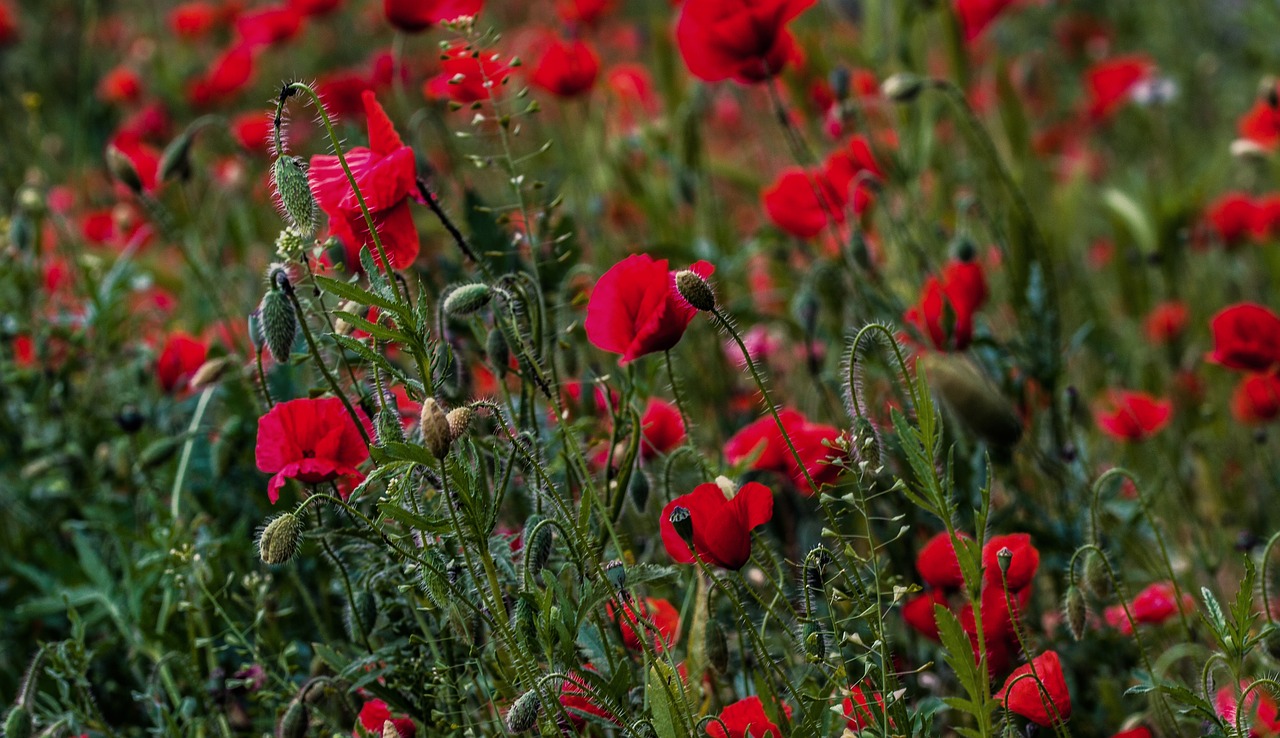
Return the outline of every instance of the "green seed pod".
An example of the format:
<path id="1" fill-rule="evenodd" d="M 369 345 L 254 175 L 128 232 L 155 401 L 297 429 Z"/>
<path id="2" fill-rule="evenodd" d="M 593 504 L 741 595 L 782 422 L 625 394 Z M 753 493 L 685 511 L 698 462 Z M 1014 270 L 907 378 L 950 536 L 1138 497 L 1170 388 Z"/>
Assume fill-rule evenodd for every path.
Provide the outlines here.
<path id="1" fill-rule="evenodd" d="M 429 397 L 424 401 L 420 417 L 420 428 L 422 435 L 423 445 L 437 460 L 443 460 L 447 455 L 451 445 L 452 437 L 447 416 L 443 409 L 435 399 Z"/>
<path id="2" fill-rule="evenodd" d="M 998 389 L 968 359 L 950 354 L 929 353 L 920 359 L 931 386 L 964 424 L 988 441 L 999 446 L 1014 446 L 1022 436 L 1022 422 L 1012 407 Z"/>
<path id="3" fill-rule="evenodd" d="M 32 717 L 25 707 L 14 706 L 8 713 L 4 722 L 4 738 L 30 738 L 34 729 Z"/>
<path id="4" fill-rule="evenodd" d="M 1086 555 L 1083 568 L 1082 581 L 1084 587 L 1095 596 L 1100 599 L 1107 599 L 1111 593 L 1111 581 L 1107 569 L 1106 563 L 1098 552 L 1091 549 Z"/>
<path id="5" fill-rule="evenodd" d="M 683 270 L 676 273 L 675 280 L 677 291 L 687 301 L 689 305 L 700 311 L 713 311 L 716 306 L 716 299 L 715 294 L 709 283 L 700 275 L 690 270 Z"/>
<path id="6" fill-rule="evenodd" d="M 290 703 L 277 723 L 274 734 L 274 738 L 303 738 L 307 733 L 309 726 L 309 711 L 304 701 L 296 697 Z"/>
<path id="7" fill-rule="evenodd" d="M 1074 585 L 1070 585 L 1064 599 L 1064 612 L 1068 626 L 1073 637 L 1077 641 L 1081 640 L 1084 635 L 1087 617 L 1087 607 L 1083 593 Z"/>
<path id="8" fill-rule="evenodd" d="M 287 221 L 303 236 L 308 237 L 314 234 L 316 215 L 316 203 L 307 178 L 307 163 L 299 157 L 278 156 L 273 167 L 273 178 L 279 199 L 279 203 Z"/>
<path id="9" fill-rule="evenodd" d="M 709 664 L 720 674 L 728 674 L 729 656 L 727 639 L 723 629 L 716 620 L 712 620 L 707 623 L 705 631 L 705 654 Z"/>
<path id="10" fill-rule="evenodd" d="M 535 690 L 530 690 L 518 698 L 509 711 L 507 717 L 507 728 L 512 733 L 522 733 L 533 729 L 536 725 L 541 706 L 540 698 Z"/>
<path id="11" fill-rule="evenodd" d="M 803 575 L 806 594 L 806 602 L 810 608 L 813 602 L 824 599 L 826 580 L 826 569 L 832 562 L 832 556 L 825 548 L 817 547 L 806 556 L 803 567 Z M 812 616 L 813 612 L 806 612 L 805 616 Z"/>
<path id="12" fill-rule="evenodd" d="M 474 314 L 486 306 L 492 298 L 492 290 L 488 285 L 480 283 L 473 283 L 458 287 L 452 291 L 444 301 L 444 310 L 447 316 L 458 318 L 469 316 Z"/>
<path id="13" fill-rule="evenodd" d="M 650 483 L 648 477 L 643 471 L 637 470 L 631 477 L 628 486 L 628 492 L 637 511 L 643 512 L 650 494 Z"/>
<path id="14" fill-rule="evenodd" d="M 298 330 L 297 316 L 293 306 L 282 289 L 270 289 L 264 297 L 259 313 L 261 321 L 262 339 L 276 361 L 283 364 L 289 361 Z"/>
<path id="15" fill-rule="evenodd" d="M 500 379 L 504 379 L 509 369 L 510 353 L 509 346 L 504 335 L 500 329 L 495 328 L 490 330 L 486 339 L 486 353 L 496 375 Z"/>
<path id="16" fill-rule="evenodd" d="M 302 520 L 293 512 L 285 512 L 269 521 L 259 536 L 258 545 L 261 560 L 268 565 L 278 565 L 288 562 L 296 555 L 304 527 Z"/>

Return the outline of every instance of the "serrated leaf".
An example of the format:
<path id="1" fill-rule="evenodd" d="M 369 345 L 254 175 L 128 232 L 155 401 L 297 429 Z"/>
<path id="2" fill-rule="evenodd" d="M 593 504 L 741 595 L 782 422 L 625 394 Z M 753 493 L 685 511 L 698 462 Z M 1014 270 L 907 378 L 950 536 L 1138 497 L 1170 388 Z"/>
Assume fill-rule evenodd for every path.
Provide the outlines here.
<path id="1" fill-rule="evenodd" d="M 659 738 L 689 738 L 681 716 L 688 713 L 684 704 L 683 684 L 678 674 L 663 661 L 659 661 L 650 667 L 646 684 L 646 697 L 648 698 L 653 724 Z"/>
<path id="2" fill-rule="evenodd" d="M 400 331 L 369 321 L 365 318 L 346 311 L 336 310 L 333 315 L 347 322 L 356 328 L 364 331 L 377 339 L 414 347 L 418 346 L 417 342 L 409 335 Z"/>
<path id="3" fill-rule="evenodd" d="M 408 311 L 402 306 L 394 301 L 350 283 L 323 276 L 316 276 L 315 279 L 323 290 L 344 300 L 353 301 L 367 307 L 377 307 L 407 319 Z"/>

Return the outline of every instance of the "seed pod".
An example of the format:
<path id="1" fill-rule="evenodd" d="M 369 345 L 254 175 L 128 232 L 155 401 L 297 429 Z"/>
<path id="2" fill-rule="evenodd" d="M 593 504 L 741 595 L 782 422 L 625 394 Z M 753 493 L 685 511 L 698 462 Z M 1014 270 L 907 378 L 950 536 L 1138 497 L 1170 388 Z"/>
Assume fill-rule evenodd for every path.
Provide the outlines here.
<path id="1" fill-rule="evenodd" d="M 489 303 L 492 297 L 492 290 L 488 285 L 480 283 L 473 283 L 461 286 L 453 290 L 444 301 L 444 311 L 448 316 L 458 318 L 469 316 L 475 314 Z"/>
<path id="2" fill-rule="evenodd" d="M 712 620 L 707 623 L 705 631 L 705 654 L 709 664 L 720 674 L 727 674 L 729 663 L 728 643 L 724 631 L 717 621 Z"/>
<path id="3" fill-rule="evenodd" d="M 295 696 L 277 723 L 274 734 L 274 738 L 303 738 L 307 733 L 309 725 L 309 711 L 304 701 Z"/>
<path id="4" fill-rule="evenodd" d="M 207 360 L 196 370 L 189 383 L 189 387 L 193 390 L 199 390 L 219 381 L 228 369 L 233 365 L 230 357 L 225 356 Z"/>
<path id="5" fill-rule="evenodd" d="M 553 527 L 549 524 L 539 524 L 542 519 L 538 516 L 531 516 L 526 524 L 527 538 L 524 548 L 524 553 L 529 571 L 535 579 L 548 562 L 552 552 L 553 540 Z"/>
<path id="6" fill-rule="evenodd" d="M 488 334 L 486 341 L 486 353 L 495 373 L 499 379 L 505 378 L 509 367 L 510 355 L 510 349 L 505 337 L 500 329 L 494 328 Z"/>
<path id="7" fill-rule="evenodd" d="M 827 652 L 827 642 L 826 635 L 819 626 L 813 623 L 805 623 L 802 632 L 804 649 L 810 662 L 817 662 L 825 659 Z"/>
<path id="8" fill-rule="evenodd" d="M 693 537 L 694 533 L 692 520 L 690 511 L 686 508 L 682 506 L 675 506 L 669 516 L 669 520 L 674 529 L 683 541 L 689 546 L 690 550 L 694 549 Z"/>
<path id="9" fill-rule="evenodd" d="M 536 725 L 541 706 L 540 698 L 535 690 L 530 690 L 518 698 L 509 711 L 507 717 L 507 729 L 513 733 L 521 733 L 533 729 Z"/>
<path id="10" fill-rule="evenodd" d="M 31 714 L 23 706 L 14 706 L 7 715 L 4 724 L 4 738 L 30 738 L 34 728 Z"/>
<path id="11" fill-rule="evenodd" d="M 1111 593 L 1111 581 L 1107 569 L 1106 563 L 1098 552 L 1091 549 L 1086 555 L 1083 570 L 1082 581 L 1085 588 L 1100 599 L 1107 599 Z"/>
<path id="12" fill-rule="evenodd" d="M 710 285 L 702 276 L 690 270 L 683 270 L 676 273 L 675 280 L 677 291 L 687 301 L 689 305 L 700 311 L 713 311 L 716 306 L 715 294 Z"/>
<path id="13" fill-rule="evenodd" d="M 296 555 L 304 527 L 302 520 L 293 512 L 285 512 L 269 521 L 259 536 L 258 545 L 261 560 L 268 565 L 278 565 L 288 562 Z"/>
<path id="14" fill-rule="evenodd" d="M 1001 446 L 1014 446 L 1022 436 L 1022 422 L 1001 392 L 968 359 L 948 354 L 928 354 L 920 359 L 932 387 L 962 422 L 984 439 Z"/>
<path id="15" fill-rule="evenodd" d="M 447 455 L 451 445 L 452 437 L 447 415 L 435 399 L 428 397 L 423 404 L 420 419 L 420 427 L 424 446 L 436 459 L 443 460 Z"/>
<path id="16" fill-rule="evenodd" d="M 1075 640 L 1081 640 L 1085 631 L 1087 616 L 1087 607 L 1083 593 L 1074 585 L 1070 585 L 1064 599 L 1064 612 L 1070 632 Z"/>
<path id="17" fill-rule="evenodd" d="M 278 363 L 287 363 L 290 358 L 298 329 L 297 316 L 289 299 L 281 289 L 269 289 L 264 297 L 259 313 L 261 321 L 262 340 Z"/>
<path id="18" fill-rule="evenodd" d="M 462 437 L 466 433 L 475 414 L 474 409 L 468 406 L 463 406 L 452 410 L 447 413 L 446 418 L 448 424 L 451 440 L 455 441 Z"/>
<path id="19" fill-rule="evenodd" d="M 307 178 L 307 163 L 299 157 L 278 156 L 273 167 L 273 178 L 279 198 L 279 202 L 287 221 L 304 236 L 309 237 L 314 234 L 316 215 L 316 203 Z"/>

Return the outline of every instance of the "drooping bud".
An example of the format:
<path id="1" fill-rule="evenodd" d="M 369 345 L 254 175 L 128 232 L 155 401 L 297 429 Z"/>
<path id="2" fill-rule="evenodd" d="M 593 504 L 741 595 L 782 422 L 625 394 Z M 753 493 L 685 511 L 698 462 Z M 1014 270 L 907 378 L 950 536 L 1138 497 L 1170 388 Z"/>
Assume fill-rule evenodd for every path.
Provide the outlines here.
<path id="1" fill-rule="evenodd" d="M 533 729 L 536 725 L 541 706 L 540 698 L 536 690 L 530 690 L 518 698 L 509 711 L 507 717 L 507 730 L 512 733 L 522 733 Z"/>
<path id="2" fill-rule="evenodd" d="M 274 738 L 303 738 L 307 733 L 309 725 L 309 712 L 305 702 L 296 696 L 290 703 L 277 723 L 274 734 Z"/>
<path id="3" fill-rule="evenodd" d="M 270 520 L 259 535 L 258 546 L 261 560 L 268 565 L 278 565 L 288 562 L 296 555 L 304 527 L 303 521 L 293 512 L 285 512 Z"/>
<path id="4" fill-rule="evenodd" d="M 473 283 L 458 287 L 452 291 L 444 301 L 444 312 L 451 317 L 460 318 L 474 314 L 486 306 L 492 298 L 492 290 L 488 285 L 481 283 Z"/>
<path id="5" fill-rule="evenodd" d="M 438 460 L 443 460 L 447 455 L 451 445 L 452 437 L 447 415 L 435 399 L 428 397 L 423 404 L 420 419 L 420 428 L 425 448 Z"/>
<path id="6" fill-rule="evenodd" d="M 715 295 L 710 285 L 702 276 L 690 270 L 683 270 L 676 273 L 675 281 L 678 292 L 691 306 L 700 311 L 713 311 L 717 305 Z"/>
<path id="7" fill-rule="evenodd" d="M 500 329 L 494 328 L 489 333 L 486 339 L 486 353 L 495 373 L 499 379 L 505 378 L 508 371 L 510 358 L 510 349 L 505 337 Z"/>
<path id="8" fill-rule="evenodd" d="M 707 623 L 705 634 L 705 654 L 710 665 L 720 674 L 726 674 L 729 666 L 729 657 L 727 640 L 724 631 L 717 621 L 712 620 Z"/>
<path id="9" fill-rule="evenodd" d="M 522 647 L 530 653 L 537 653 L 542 650 L 538 643 L 535 610 L 534 604 L 529 596 L 520 596 L 516 601 L 512 617 L 514 633 L 519 640 Z"/>
<path id="10" fill-rule="evenodd" d="M 909 73 L 897 73 L 884 80 L 881 85 L 881 94 L 892 102 L 903 104 L 909 103 L 915 100 L 923 89 L 924 81 L 916 75 Z"/>
<path id="11" fill-rule="evenodd" d="M 4 738 L 30 738 L 34 728 L 31 714 L 24 706 L 15 706 L 7 713 L 4 723 Z"/>
<path id="12" fill-rule="evenodd" d="M 262 339 L 271 354 L 278 363 L 287 363 L 290 359 L 298 328 L 297 316 L 291 301 L 282 290 L 273 288 L 266 292 L 259 311 Z"/>
<path id="13" fill-rule="evenodd" d="M 1022 436 L 1022 421 L 999 389 L 965 358 L 957 355 L 930 353 L 920 359 L 930 385 L 961 421 L 980 436 L 994 444 L 1007 447 L 1016 444 Z"/>
<path id="14" fill-rule="evenodd" d="M 188 386 L 193 390 L 200 390 L 219 381 L 233 364 L 230 357 L 223 356 L 208 360 L 201 365 L 192 376 Z"/>
<path id="15" fill-rule="evenodd" d="M 524 552 L 529 570 L 536 580 L 538 574 L 546 566 L 552 552 L 553 538 L 553 529 L 551 525 L 538 525 L 542 517 L 534 515 L 530 517 L 526 525 L 526 529 L 528 537 L 525 543 Z"/>
<path id="16" fill-rule="evenodd" d="M 694 548 L 694 532 L 692 518 L 690 511 L 686 508 L 682 506 L 675 506 L 670 514 L 669 520 L 676 532 L 692 551 Z"/>
<path id="17" fill-rule="evenodd" d="M 106 154 L 107 167 L 112 176 L 135 194 L 142 194 L 144 187 L 142 180 L 132 160 L 113 144 L 108 146 Z"/>
<path id="18" fill-rule="evenodd" d="M 1107 569 L 1106 563 L 1098 552 L 1091 549 L 1086 555 L 1083 569 L 1082 582 L 1085 588 L 1100 599 L 1107 599 L 1111 593 L 1111 581 Z"/>
<path id="19" fill-rule="evenodd" d="M 631 477 L 628 486 L 628 492 L 631 498 L 633 504 L 638 511 L 643 511 L 647 503 L 650 493 L 650 482 L 647 475 L 643 471 L 637 470 Z"/>
<path id="20" fill-rule="evenodd" d="M 316 203 L 307 178 L 307 162 L 300 157 L 278 156 L 274 164 L 272 175 L 283 212 L 288 222 L 300 233 L 308 237 L 315 233 Z"/>
<path id="21" fill-rule="evenodd" d="M 462 406 L 449 411 L 446 416 L 449 428 L 451 440 L 457 440 L 466 434 L 475 415 L 474 409 L 469 406 Z"/>
<path id="22" fill-rule="evenodd" d="M 1087 616 L 1087 607 L 1084 596 L 1078 587 L 1073 584 L 1068 587 L 1064 600 L 1064 612 L 1069 629 L 1074 639 L 1080 641 L 1085 631 Z"/>

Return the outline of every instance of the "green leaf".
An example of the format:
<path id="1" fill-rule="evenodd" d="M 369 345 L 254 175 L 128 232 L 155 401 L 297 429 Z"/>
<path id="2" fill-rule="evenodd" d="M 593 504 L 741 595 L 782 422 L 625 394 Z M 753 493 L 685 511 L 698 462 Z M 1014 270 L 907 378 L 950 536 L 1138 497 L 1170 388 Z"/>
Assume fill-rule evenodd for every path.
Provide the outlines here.
<path id="1" fill-rule="evenodd" d="M 315 276 L 316 280 L 323 290 L 344 300 L 352 301 L 368 307 L 376 307 L 406 318 L 408 313 L 403 306 L 391 300 L 364 289 L 356 285 L 327 277 Z"/>
<path id="2" fill-rule="evenodd" d="M 944 606 L 935 605 L 934 611 L 945 660 L 955 673 L 967 695 L 967 700 L 953 698 L 945 701 L 951 708 L 971 714 L 980 724 L 988 723 L 993 702 L 987 703 L 984 694 L 987 676 L 974 661 L 971 643 L 956 615 Z"/>
<path id="3" fill-rule="evenodd" d="M 678 674 L 664 661 L 659 661 L 650 667 L 646 687 L 646 693 L 653 719 L 653 724 L 659 738 L 689 738 L 681 715 L 687 715 L 688 711 L 684 704 L 683 684 Z"/>
<path id="4" fill-rule="evenodd" d="M 344 311 L 338 310 L 333 312 L 334 316 L 342 319 L 357 328 L 366 332 L 380 340 L 403 344 L 407 346 L 418 347 L 419 345 L 413 338 L 403 332 L 370 322 L 366 318 Z"/>

